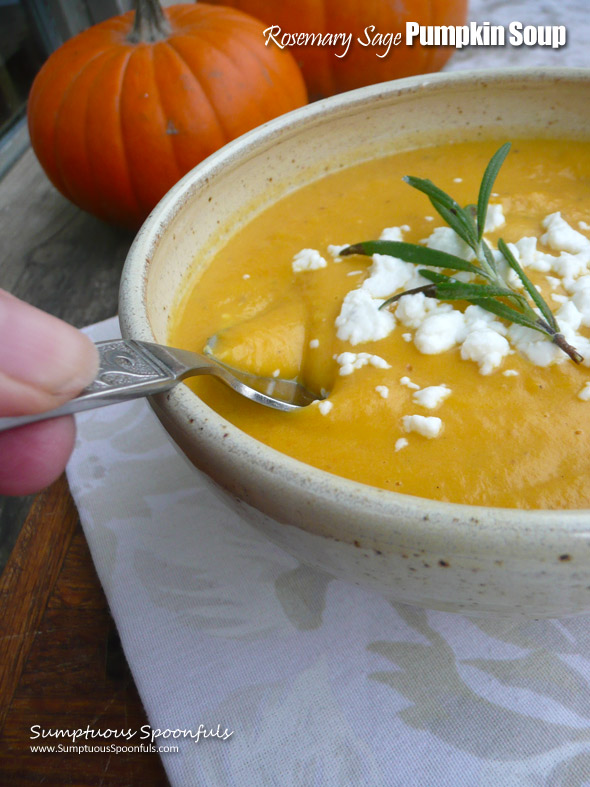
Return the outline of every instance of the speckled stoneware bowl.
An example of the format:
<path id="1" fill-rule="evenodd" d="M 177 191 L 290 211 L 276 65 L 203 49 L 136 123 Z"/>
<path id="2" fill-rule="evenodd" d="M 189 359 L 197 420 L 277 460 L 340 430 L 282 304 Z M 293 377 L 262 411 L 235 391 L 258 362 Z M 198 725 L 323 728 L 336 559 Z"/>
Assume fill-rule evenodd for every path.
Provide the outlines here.
<path id="1" fill-rule="evenodd" d="M 464 613 L 557 616 L 590 610 L 590 511 L 525 511 L 445 504 L 373 488 L 317 470 L 264 446 L 220 417 L 181 384 L 172 393 L 154 398 L 153 407 L 173 439 L 195 465 L 206 474 L 245 517 L 300 560 L 401 602 Z M 164 197 L 143 226 L 128 256 L 122 281 L 120 313 L 124 336 L 166 343 L 168 319 L 188 272 L 196 265 L 206 265 L 211 255 L 249 215 L 292 188 L 349 163 L 444 138 L 460 139 L 492 134 L 507 139 L 524 134 L 583 136 L 590 131 L 590 72 L 575 70 L 528 70 L 427 75 L 369 87 L 314 104 L 277 119 L 231 143 L 193 170 Z"/>

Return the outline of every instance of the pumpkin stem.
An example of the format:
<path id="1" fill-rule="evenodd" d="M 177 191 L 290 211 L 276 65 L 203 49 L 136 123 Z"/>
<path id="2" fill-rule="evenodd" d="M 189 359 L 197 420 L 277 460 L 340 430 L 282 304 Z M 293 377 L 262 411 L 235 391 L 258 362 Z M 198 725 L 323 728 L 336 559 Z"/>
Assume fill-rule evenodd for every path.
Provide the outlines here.
<path id="1" fill-rule="evenodd" d="M 158 0 L 135 0 L 134 4 L 135 8 L 135 14 L 133 26 L 128 36 L 128 41 L 132 43 L 148 42 L 150 43 L 167 38 L 171 31 L 169 23 Z"/>

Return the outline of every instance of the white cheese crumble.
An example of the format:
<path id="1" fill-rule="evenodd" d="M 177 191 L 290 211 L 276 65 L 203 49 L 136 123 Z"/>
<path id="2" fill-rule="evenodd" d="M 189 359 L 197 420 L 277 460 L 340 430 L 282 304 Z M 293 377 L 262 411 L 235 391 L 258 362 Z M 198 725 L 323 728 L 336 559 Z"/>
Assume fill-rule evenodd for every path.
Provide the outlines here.
<path id="1" fill-rule="evenodd" d="M 322 257 L 318 251 L 314 249 L 303 249 L 294 256 L 292 263 L 292 268 L 293 272 L 297 273 L 305 271 L 310 271 L 325 268 L 327 264 L 326 260 Z"/>
<path id="2" fill-rule="evenodd" d="M 319 347 L 319 341 L 317 338 L 309 341 L 309 348 L 314 349 Z"/>
<path id="3" fill-rule="evenodd" d="M 449 253 L 469 261 L 474 259 L 475 255 L 471 248 L 449 227 L 436 227 L 431 235 L 423 241 L 427 247 L 433 249 Z"/>
<path id="4" fill-rule="evenodd" d="M 577 395 L 580 400 L 585 401 L 590 401 L 590 382 L 586 382 L 584 387 Z"/>
<path id="5" fill-rule="evenodd" d="M 334 358 L 340 367 L 339 374 L 345 376 L 367 365 L 370 365 L 376 368 L 387 369 L 392 367 L 383 359 L 379 356 L 364 352 L 358 353 L 344 352 Z"/>
<path id="6" fill-rule="evenodd" d="M 407 439 L 402 437 L 396 440 L 394 448 L 395 452 L 397 452 L 401 450 L 409 445 L 409 443 Z"/>
<path id="7" fill-rule="evenodd" d="M 414 337 L 414 342 L 419 351 L 425 354 L 438 354 L 450 349 L 463 339 L 465 334 L 465 322 L 463 314 L 457 310 L 451 309 L 449 312 L 436 313 L 426 318 L 419 327 Z"/>
<path id="8" fill-rule="evenodd" d="M 419 390 L 420 386 L 413 382 L 411 380 L 408 376 L 403 376 L 400 380 L 400 384 L 413 390 Z"/>
<path id="9" fill-rule="evenodd" d="M 387 386 L 383 385 L 376 385 L 375 390 L 382 398 L 387 399 L 389 395 L 389 389 Z"/>
<path id="10" fill-rule="evenodd" d="M 333 403 L 328 400 L 322 400 L 324 401 L 319 401 L 318 408 L 321 414 L 325 416 L 329 414 L 333 407 Z"/>
<path id="11" fill-rule="evenodd" d="M 490 204 L 489 203 L 484 226 L 484 232 L 492 232 L 505 224 L 506 220 L 503 212 L 503 208 L 501 204 Z"/>
<path id="12" fill-rule="evenodd" d="M 348 244 L 336 245 L 332 244 L 327 247 L 328 253 L 333 257 L 335 262 L 339 262 L 343 259 L 339 256 L 343 249 L 347 248 Z"/>
<path id="13" fill-rule="evenodd" d="M 547 231 L 541 238 L 541 242 L 555 250 L 564 251 L 574 254 L 590 249 L 590 240 L 585 236 L 572 228 L 562 217 L 560 212 L 549 214 L 542 222 L 543 226 Z"/>
<path id="14" fill-rule="evenodd" d="M 406 289 L 412 286 L 417 274 L 416 266 L 411 263 L 407 263 L 397 258 L 388 255 L 374 254 L 372 258 L 372 264 L 369 270 L 369 277 L 362 283 L 362 288 L 370 293 L 373 298 L 385 298 L 400 289 Z"/>
<path id="15" fill-rule="evenodd" d="M 424 416 L 415 414 L 403 416 L 402 420 L 404 429 L 407 433 L 414 432 L 418 433 L 425 437 L 430 439 L 438 437 L 441 433 L 443 424 L 440 418 L 433 416 Z"/>
<path id="16" fill-rule="evenodd" d="M 470 332 L 465 339 L 461 347 L 461 357 L 465 360 L 471 360 L 478 363 L 481 374 L 488 375 L 500 367 L 504 358 L 510 353 L 510 345 L 506 338 L 495 331 L 488 328 L 482 328 Z"/>
<path id="17" fill-rule="evenodd" d="M 242 277 L 244 279 L 242 280 L 247 280 L 251 278 L 250 274 L 246 273 L 244 273 Z"/>
<path id="18" fill-rule="evenodd" d="M 519 376 L 519 372 L 517 370 L 511 369 L 507 369 L 502 372 L 503 376 L 508 377 Z"/>
<path id="19" fill-rule="evenodd" d="M 379 240 L 395 241 L 402 241 L 403 239 L 402 233 L 403 227 L 389 227 L 391 228 L 386 228 L 382 231 Z"/>
<path id="20" fill-rule="evenodd" d="M 397 320 L 407 327 L 416 329 L 420 326 L 428 314 L 438 311 L 448 311 L 453 308 L 448 304 L 440 304 L 436 299 L 428 298 L 422 293 L 417 293 L 412 295 L 404 295 L 398 302 L 395 314 Z"/>
<path id="21" fill-rule="evenodd" d="M 444 384 L 436 386 L 429 386 L 414 392 L 412 398 L 415 403 L 428 409 L 436 409 L 451 393 L 451 389 Z"/>
<path id="22" fill-rule="evenodd" d="M 345 296 L 340 313 L 336 319 L 337 337 L 344 341 L 348 341 L 353 345 L 370 341 L 377 341 L 389 335 L 395 327 L 395 317 L 388 309 L 379 311 L 379 306 L 383 301 L 372 297 L 366 289 L 357 289 L 351 291 Z"/>

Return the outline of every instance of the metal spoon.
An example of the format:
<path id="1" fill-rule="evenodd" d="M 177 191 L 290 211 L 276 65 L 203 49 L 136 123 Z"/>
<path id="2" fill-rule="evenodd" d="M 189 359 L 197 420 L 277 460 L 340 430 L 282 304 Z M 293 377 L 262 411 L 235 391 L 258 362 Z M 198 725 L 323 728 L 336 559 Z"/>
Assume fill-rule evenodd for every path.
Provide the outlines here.
<path id="1" fill-rule="evenodd" d="M 208 342 L 204 355 L 151 343 L 132 340 L 113 340 L 96 343 L 100 359 L 99 370 L 96 379 L 77 396 L 58 408 L 37 414 L 0 418 L 0 432 L 30 423 L 122 402 L 167 391 L 186 378 L 202 374 L 213 374 L 238 393 L 255 402 L 282 411 L 292 411 L 308 405 L 318 398 L 296 381 L 256 376 L 225 365 L 209 354 L 214 343 L 214 338 Z"/>

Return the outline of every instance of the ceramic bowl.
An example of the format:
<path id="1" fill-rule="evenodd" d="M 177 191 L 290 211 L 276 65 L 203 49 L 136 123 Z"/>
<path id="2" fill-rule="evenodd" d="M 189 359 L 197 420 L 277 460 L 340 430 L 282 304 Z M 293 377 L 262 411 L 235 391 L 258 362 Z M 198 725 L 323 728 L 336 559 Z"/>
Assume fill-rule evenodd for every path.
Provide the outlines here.
<path id="1" fill-rule="evenodd" d="M 171 393 L 154 398 L 152 406 L 173 439 L 196 467 L 206 474 L 241 514 L 299 560 L 397 601 L 437 609 L 476 614 L 508 614 L 535 617 L 558 616 L 590 610 L 590 511 L 528 511 L 447 504 L 386 491 L 346 480 L 296 461 L 256 441 L 219 416 L 182 384 Z M 431 74 L 373 86 L 318 102 L 279 118 L 234 141 L 195 168 L 168 193 L 151 214 L 131 247 L 122 278 L 120 316 L 125 337 L 166 343 L 169 316 L 190 271 L 208 258 L 248 216 L 290 189 L 355 161 L 434 141 L 493 135 L 508 139 L 520 135 L 584 136 L 590 128 L 590 72 L 571 69 Z"/>

